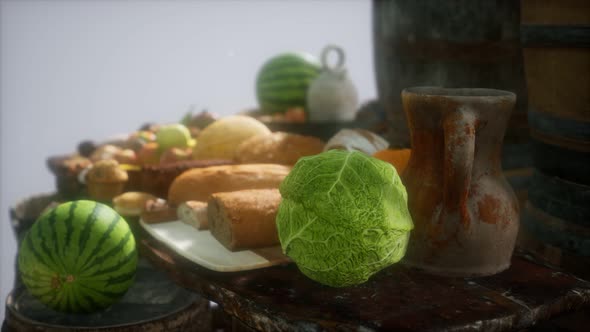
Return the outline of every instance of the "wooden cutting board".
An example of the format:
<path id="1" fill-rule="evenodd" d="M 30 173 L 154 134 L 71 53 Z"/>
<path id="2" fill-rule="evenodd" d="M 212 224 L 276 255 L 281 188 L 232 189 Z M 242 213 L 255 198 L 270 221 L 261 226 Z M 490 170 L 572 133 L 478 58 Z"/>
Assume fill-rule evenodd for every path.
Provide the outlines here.
<path id="1" fill-rule="evenodd" d="M 258 249 L 237 251 L 233 252 L 224 247 L 221 243 L 216 240 L 208 230 L 199 230 L 180 221 L 176 221 L 157 223 L 146 223 L 140 220 L 140 225 L 144 229 L 157 240 L 171 249 L 181 256 L 201 266 L 214 271 L 223 272 L 233 272 L 257 269 L 292 262 L 287 256 L 283 255 L 281 250 L 280 245 Z"/>

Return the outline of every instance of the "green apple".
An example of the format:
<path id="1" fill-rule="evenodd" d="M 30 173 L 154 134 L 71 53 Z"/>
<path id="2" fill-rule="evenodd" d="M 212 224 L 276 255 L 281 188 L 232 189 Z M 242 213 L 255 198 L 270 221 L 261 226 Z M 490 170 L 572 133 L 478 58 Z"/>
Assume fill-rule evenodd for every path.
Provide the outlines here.
<path id="1" fill-rule="evenodd" d="M 156 133 L 156 141 L 158 144 L 161 151 L 164 151 L 174 147 L 183 148 L 191 146 L 191 137 L 190 132 L 187 127 L 181 124 L 170 124 L 160 127 Z"/>

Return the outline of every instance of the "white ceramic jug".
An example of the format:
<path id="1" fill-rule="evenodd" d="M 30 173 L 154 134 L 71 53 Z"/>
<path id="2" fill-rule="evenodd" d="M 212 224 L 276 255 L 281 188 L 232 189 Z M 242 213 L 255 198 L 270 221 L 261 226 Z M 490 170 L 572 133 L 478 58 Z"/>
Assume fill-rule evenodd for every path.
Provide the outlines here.
<path id="1" fill-rule="evenodd" d="M 339 47 L 333 45 L 329 45 L 323 49 L 321 56 L 322 70 L 320 76 L 313 81 L 308 90 L 307 95 L 309 118 L 309 122 L 344 122 L 354 120 L 357 111 L 358 101 L 357 91 L 351 80 L 348 77 L 346 69 L 343 67 L 345 58 L 344 51 Z M 330 67 L 328 63 L 328 56 L 330 52 L 336 52 L 337 56 L 337 61 L 335 67 Z"/>

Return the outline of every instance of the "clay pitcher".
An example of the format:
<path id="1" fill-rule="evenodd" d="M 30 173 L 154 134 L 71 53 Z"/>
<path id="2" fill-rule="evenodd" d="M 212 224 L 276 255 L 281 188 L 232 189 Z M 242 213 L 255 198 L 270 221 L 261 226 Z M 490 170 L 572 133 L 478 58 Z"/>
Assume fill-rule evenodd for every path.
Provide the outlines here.
<path id="1" fill-rule="evenodd" d="M 409 209 L 415 225 L 404 262 L 433 274 L 452 276 L 479 276 L 495 274 L 509 267 L 519 225 L 519 208 L 517 198 L 502 173 L 501 164 L 502 143 L 510 115 L 516 100 L 515 94 L 507 91 L 488 89 L 450 89 L 427 87 L 406 88 L 402 92 L 402 104 L 408 120 L 412 150 L 408 166 L 402 177 L 407 189 Z"/>

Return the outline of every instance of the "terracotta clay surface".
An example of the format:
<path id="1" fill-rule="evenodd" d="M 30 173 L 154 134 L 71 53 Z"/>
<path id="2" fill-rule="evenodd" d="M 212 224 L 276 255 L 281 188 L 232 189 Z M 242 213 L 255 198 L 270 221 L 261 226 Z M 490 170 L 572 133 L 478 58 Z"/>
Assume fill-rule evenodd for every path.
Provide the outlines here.
<path id="1" fill-rule="evenodd" d="M 415 225 L 404 262 L 409 265 L 437 274 L 459 276 L 490 275 L 508 268 L 518 232 L 519 216 L 518 200 L 503 175 L 501 165 L 501 153 L 504 134 L 516 98 L 514 94 L 506 91 L 486 89 L 448 89 L 423 87 L 406 89 L 401 93 L 411 135 L 412 154 L 402 178 L 408 193 L 408 205 Z"/>

